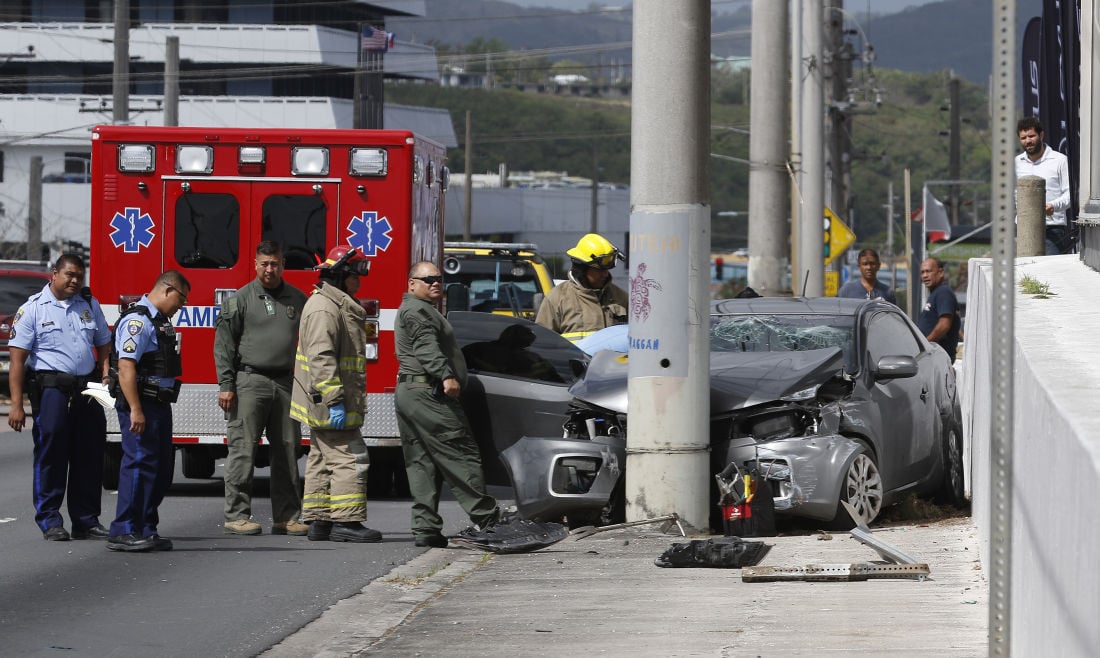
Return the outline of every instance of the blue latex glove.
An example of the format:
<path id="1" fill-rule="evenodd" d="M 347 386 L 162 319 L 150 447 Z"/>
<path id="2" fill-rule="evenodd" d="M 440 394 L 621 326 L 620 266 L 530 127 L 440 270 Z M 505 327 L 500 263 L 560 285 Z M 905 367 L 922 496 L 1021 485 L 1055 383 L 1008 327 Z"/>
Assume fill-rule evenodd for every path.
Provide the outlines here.
<path id="1" fill-rule="evenodd" d="M 341 430 L 345 428 L 346 412 L 345 407 L 343 403 L 339 403 L 329 407 L 329 421 L 331 428 Z"/>

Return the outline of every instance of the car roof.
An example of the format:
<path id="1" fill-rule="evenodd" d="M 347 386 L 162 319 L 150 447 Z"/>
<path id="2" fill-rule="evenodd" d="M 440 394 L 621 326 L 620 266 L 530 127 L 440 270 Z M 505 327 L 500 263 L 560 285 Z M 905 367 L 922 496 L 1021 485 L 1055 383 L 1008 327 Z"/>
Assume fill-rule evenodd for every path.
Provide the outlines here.
<path id="1" fill-rule="evenodd" d="M 874 300 L 828 297 L 757 297 L 759 298 L 715 300 L 711 304 L 711 315 L 736 314 L 811 314 L 856 315 L 872 308 L 882 308 L 886 310 L 897 310 L 895 306 L 881 300 Z"/>

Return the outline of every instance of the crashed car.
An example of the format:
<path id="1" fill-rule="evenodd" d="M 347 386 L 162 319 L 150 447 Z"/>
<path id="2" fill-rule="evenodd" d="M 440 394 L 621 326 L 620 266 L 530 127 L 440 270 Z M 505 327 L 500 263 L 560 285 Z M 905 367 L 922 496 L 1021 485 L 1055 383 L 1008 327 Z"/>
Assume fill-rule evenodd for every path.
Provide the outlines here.
<path id="1" fill-rule="evenodd" d="M 964 494 L 960 415 L 954 371 L 943 349 L 927 341 L 897 306 L 880 301 L 827 298 L 760 298 L 716 301 L 711 306 L 711 369 L 710 422 L 711 474 L 719 473 L 732 463 L 770 481 L 777 512 L 850 527 L 853 521 L 842 505 L 847 501 L 865 523 L 873 520 L 887 506 L 911 492 L 961 504 Z M 583 368 L 585 357 L 567 351 L 566 340 L 540 335 L 544 345 L 559 348 L 559 368 L 576 381 L 569 386 L 570 401 L 560 397 L 562 384 L 505 382 L 497 375 L 478 373 L 480 410 L 467 409 L 479 417 L 475 435 L 493 441 L 513 483 L 521 512 L 544 518 L 597 513 L 607 522 L 621 515 L 627 422 L 627 355 L 609 351 L 597 352 Z M 712 489 L 712 527 L 721 528 L 716 487 Z M 485 445 L 487 465 L 496 455 Z"/>

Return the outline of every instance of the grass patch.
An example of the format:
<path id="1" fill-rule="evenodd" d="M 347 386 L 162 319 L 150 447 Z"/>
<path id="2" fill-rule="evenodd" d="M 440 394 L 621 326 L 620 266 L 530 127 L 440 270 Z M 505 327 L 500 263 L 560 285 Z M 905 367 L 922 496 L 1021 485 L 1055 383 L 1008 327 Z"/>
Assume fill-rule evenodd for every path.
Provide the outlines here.
<path id="1" fill-rule="evenodd" d="M 1046 299 L 1056 294 L 1051 292 L 1049 284 L 1041 282 L 1029 275 L 1024 275 L 1020 280 L 1020 288 L 1023 293 L 1033 295 L 1039 299 Z"/>

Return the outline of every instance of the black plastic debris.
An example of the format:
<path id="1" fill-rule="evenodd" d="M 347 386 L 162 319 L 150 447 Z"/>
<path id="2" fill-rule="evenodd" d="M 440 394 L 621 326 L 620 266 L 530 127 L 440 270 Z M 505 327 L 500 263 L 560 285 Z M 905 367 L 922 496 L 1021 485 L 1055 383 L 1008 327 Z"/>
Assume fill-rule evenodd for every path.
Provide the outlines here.
<path id="1" fill-rule="evenodd" d="M 703 540 L 694 540 L 684 543 L 675 543 L 655 560 L 655 564 L 660 567 L 689 567 L 738 568 L 757 565 L 766 555 L 772 546 L 759 541 L 747 541 L 737 537 L 720 537 Z"/>
<path id="2" fill-rule="evenodd" d="M 564 525 L 551 522 L 540 522 L 516 518 L 499 523 L 484 530 L 471 527 L 450 538 L 450 544 L 498 554 L 522 553 L 536 551 L 554 544 L 567 537 L 569 533 Z"/>

